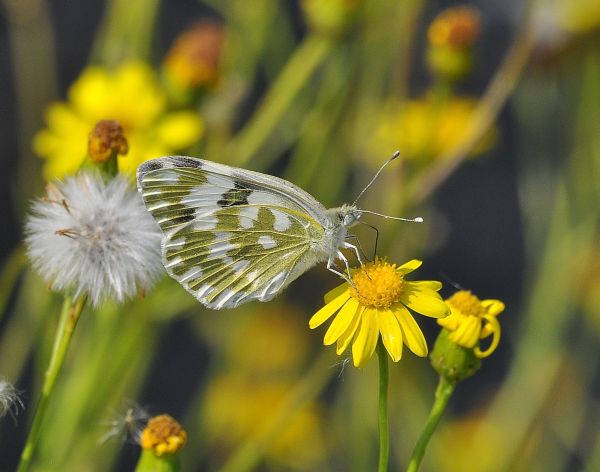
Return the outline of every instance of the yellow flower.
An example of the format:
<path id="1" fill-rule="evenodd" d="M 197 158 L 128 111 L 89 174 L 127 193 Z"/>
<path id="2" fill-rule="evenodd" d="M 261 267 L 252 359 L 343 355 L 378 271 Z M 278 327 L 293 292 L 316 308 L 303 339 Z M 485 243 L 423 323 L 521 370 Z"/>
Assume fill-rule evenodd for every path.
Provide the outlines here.
<path id="1" fill-rule="evenodd" d="M 233 450 L 259 435 L 281 408 L 285 408 L 294 383 L 288 378 L 260 378 L 244 372 L 232 372 L 219 375 L 208 384 L 203 401 L 201 418 L 203 428 L 202 435 L 204 443 L 211 449 L 225 452 Z M 326 414 L 317 402 L 309 402 L 297 411 L 292 418 L 283 425 L 265 450 L 266 461 L 279 465 L 272 470 L 288 470 L 293 468 L 303 470 L 321 470 L 319 466 L 326 453 L 323 419 Z"/>
<path id="2" fill-rule="evenodd" d="M 446 301 L 450 309 L 450 316 L 437 320 L 438 324 L 450 331 L 449 339 L 455 343 L 466 348 L 473 349 L 476 356 L 480 358 L 486 357 L 493 353 L 498 345 L 500 339 L 501 329 L 497 316 L 504 310 L 505 306 L 501 301 L 492 299 L 480 300 L 469 291 L 459 291 Z M 490 346 L 484 352 L 479 349 L 479 341 L 491 335 L 492 339 Z"/>
<path id="3" fill-rule="evenodd" d="M 119 158 L 119 167 L 122 172 L 134 173 L 138 164 L 150 158 L 172 153 L 190 146 L 200 138 L 203 130 L 203 122 L 195 112 L 189 111 L 168 112 L 166 96 L 159 84 L 155 73 L 150 66 L 143 62 L 132 61 L 124 63 L 113 71 L 97 66 L 88 66 L 71 86 L 68 92 L 68 102 L 53 103 L 46 111 L 47 127 L 36 134 L 33 143 L 34 151 L 46 160 L 44 167 L 44 175 L 47 180 L 76 172 L 85 157 L 89 133 L 100 120 L 116 120 L 122 125 L 129 145 L 129 155 Z"/>
<path id="4" fill-rule="evenodd" d="M 182 448 L 185 444 L 187 439 L 187 435 L 180 425 L 175 419 L 168 415 L 163 414 L 152 418 L 148 421 L 147 425 L 143 431 L 140 440 L 141 448 L 152 450 L 156 456 L 161 456 L 164 454 L 173 454 Z"/>
<path id="5" fill-rule="evenodd" d="M 400 149 L 403 158 L 417 162 L 426 163 L 443 155 L 453 148 L 465 138 L 472 124 L 473 116 L 477 103 L 474 98 L 458 97 L 452 98 L 444 102 L 438 102 L 431 97 L 426 97 L 419 100 L 412 100 L 405 102 L 390 103 L 381 117 L 379 126 L 375 131 L 371 147 L 371 154 L 376 156 L 385 155 L 395 149 Z M 476 155 L 484 152 L 491 148 L 494 143 L 497 131 L 493 129 L 482 138 L 471 154 Z"/>
<path id="6" fill-rule="evenodd" d="M 407 281 L 404 276 L 421 266 L 421 261 L 412 260 L 398 267 L 379 258 L 355 271 L 352 276 L 354 287 L 346 283 L 334 289 L 325 295 L 325 306 L 313 315 L 309 323 L 311 329 L 316 328 L 337 313 L 324 338 L 324 345 L 330 345 L 337 341 L 337 354 L 341 355 L 351 342 L 354 363 L 355 367 L 361 367 L 370 359 L 374 351 L 380 335 L 384 345 L 394 362 L 399 361 L 402 355 L 402 347 L 405 343 L 409 349 L 418 356 L 426 356 L 428 352 L 426 340 L 408 308 L 423 315 L 438 318 L 446 316 L 449 310 L 437 292 L 441 287 L 441 283 L 436 281 Z"/>

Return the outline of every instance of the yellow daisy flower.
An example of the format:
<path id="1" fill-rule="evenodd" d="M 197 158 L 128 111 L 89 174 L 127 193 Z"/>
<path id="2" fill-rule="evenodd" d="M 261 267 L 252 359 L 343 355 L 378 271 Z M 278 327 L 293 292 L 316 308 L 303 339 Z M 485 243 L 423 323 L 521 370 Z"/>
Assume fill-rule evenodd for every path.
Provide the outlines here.
<path id="1" fill-rule="evenodd" d="M 481 300 L 470 292 L 462 290 L 456 293 L 446 301 L 450 309 L 450 316 L 437 320 L 438 324 L 450 331 L 449 339 L 455 343 L 466 348 L 473 349 L 476 356 L 482 358 L 489 356 L 497 347 L 500 340 L 501 328 L 497 316 L 506 308 L 503 302 L 493 299 Z M 491 335 L 492 339 L 490 346 L 484 352 L 479 349 L 479 341 Z"/>
<path id="2" fill-rule="evenodd" d="M 337 341 L 337 354 L 341 355 L 351 342 L 354 363 L 355 367 L 361 367 L 370 359 L 374 351 L 380 335 L 384 345 L 393 361 L 401 360 L 403 343 L 415 354 L 422 357 L 427 356 L 428 350 L 424 336 L 408 308 L 425 316 L 440 318 L 448 315 L 448 308 L 437 292 L 442 287 L 439 281 L 405 281 L 405 276 L 419 267 L 423 263 L 418 260 L 412 260 L 400 266 L 378 259 L 354 271 L 352 277 L 354 288 L 346 282 L 325 295 L 325 306 L 315 313 L 308 323 L 311 329 L 318 327 L 337 313 L 324 338 L 324 345 L 330 345 Z"/>
<path id="3" fill-rule="evenodd" d="M 113 71 L 97 66 L 88 66 L 71 86 L 68 92 L 68 102 L 58 102 L 49 106 L 45 115 L 47 127 L 36 134 L 33 143 L 34 151 L 45 160 L 44 175 L 47 180 L 75 173 L 86 155 L 88 134 L 100 120 L 116 120 L 123 126 L 129 145 L 129 152 L 127 156 L 119 158 L 119 167 L 121 171 L 133 174 L 140 163 L 150 158 L 168 154 L 184 149 L 195 143 L 202 136 L 203 122 L 196 112 L 188 111 L 168 112 L 165 92 L 161 88 L 154 70 L 146 63 L 138 61 L 127 61 Z"/>

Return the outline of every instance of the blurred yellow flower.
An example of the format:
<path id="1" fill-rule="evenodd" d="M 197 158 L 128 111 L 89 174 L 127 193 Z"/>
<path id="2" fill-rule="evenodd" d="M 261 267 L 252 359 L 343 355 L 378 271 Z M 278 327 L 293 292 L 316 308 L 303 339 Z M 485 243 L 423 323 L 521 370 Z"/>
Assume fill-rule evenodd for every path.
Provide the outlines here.
<path id="1" fill-rule="evenodd" d="M 392 103 L 388 105 L 382 115 L 379 126 L 375 131 L 371 145 L 371 154 L 379 156 L 389 154 L 392 150 L 399 149 L 403 158 L 424 164 L 442 156 L 465 138 L 472 123 L 474 111 L 477 105 L 477 101 L 471 98 L 457 97 L 451 98 L 447 101 L 437 101 L 430 96 L 423 99 Z M 492 129 L 482 139 L 473 151 L 472 156 L 485 152 L 493 146 L 496 135 L 496 130 Z"/>
<path id="2" fill-rule="evenodd" d="M 497 316 L 504 310 L 505 306 L 501 301 L 492 299 L 480 300 L 469 291 L 461 290 L 445 301 L 450 308 L 450 316 L 437 320 L 438 324 L 451 332 L 449 339 L 455 343 L 466 348 L 473 349 L 476 356 L 482 358 L 491 355 L 497 347 L 500 339 L 501 329 Z M 490 346 L 483 352 L 479 347 L 479 341 L 491 335 L 493 336 Z"/>
<path id="3" fill-rule="evenodd" d="M 128 61 L 112 71 L 98 66 L 88 66 L 71 86 L 68 92 L 68 101 L 51 104 L 46 111 L 45 119 L 48 127 L 36 133 L 33 143 L 34 151 L 46 160 L 44 167 L 44 175 L 47 180 L 73 173 L 78 169 L 86 154 L 88 135 L 99 120 L 116 120 L 123 126 L 129 146 L 128 156 L 118 158 L 120 171 L 133 174 L 138 164 L 148 159 L 184 149 L 195 143 L 202 136 L 203 122 L 196 112 L 188 111 L 168 112 L 166 94 L 161 88 L 155 73 L 148 64 L 137 61 Z"/>
<path id="4" fill-rule="evenodd" d="M 354 288 L 345 283 L 325 295 L 325 305 L 309 321 L 310 328 L 314 329 L 337 313 L 324 338 L 324 345 L 330 345 L 337 341 L 337 354 L 341 355 L 351 342 L 354 363 L 355 367 L 361 367 L 370 359 L 374 351 L 380 334 L 384 345 L 393 361 L 400 361 L 402 354 L 402 347 L 405 343 L 414 354 L 424 357 L 428 354 L 428 348 L 424 337 L 408 308 L 423 315 L 438 318 L 446 316 L 449 310 L 437 292 L 441 287 L 441 283 L 436 281 L 406 281 L 405 276 L 416 269 L 421 265 L 421 261 L 412 260 L 398 267 L 380 258 L 354 271 L 352 275 Z"/>
<path id="5" fill-rule="evenodd" d="M 207 387 L 202 408 L 203 442 L 210 447 L 224 453 L 249 440 L 261 432 L 270 419 L 286 401 L 287 394 L 293 387 L 293 381 L 283 380 L 267 380 L 254 377 L 245 373 L 238 372 L 217 376 Z M 325 456 L 325 440 L 323 430 L 323 411 L 314 401 L 300 409 L 271 442 L 265 454 L 267 461 L 277 464 L 276 470 L 292 468 L 304 470 L 319 470 L 318 464 Z"/>

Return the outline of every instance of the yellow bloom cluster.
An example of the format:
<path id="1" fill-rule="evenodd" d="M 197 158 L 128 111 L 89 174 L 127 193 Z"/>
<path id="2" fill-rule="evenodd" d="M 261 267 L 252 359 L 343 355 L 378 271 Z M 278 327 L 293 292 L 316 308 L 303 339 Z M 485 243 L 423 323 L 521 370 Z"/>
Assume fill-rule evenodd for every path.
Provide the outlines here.
<path id="1" fill-rule="evenodd" d="M 431 97 L 426 97 L 419 100 L 412 100 L 405 102 L 390 103 L 382 115 L 379 127 L 376 129 L 372 143 L 372 155 L 385 155 L 391 149 L 400 149 L 403 158 L 421 163 L 426 163 L 443 155 L 463 140 L 468 133 L 472 124 L 474 111 L 477 104 L 476 100 L 469 98 L 451 98 L 447 101 L 438 102 Z M 476 155 L 486 151 L 492 147 L 495 139 L 496 131 L 492 130 L 486 134 L 479 144 L 473 151 L 472 155 Z"/>
<path id="2" fill-rule="evenodd" d="M 130 61 L 111 71 L 98 66 L 88 66 L 68 90 L 68 102 L 60 102 L 50 105 L 45 114 L 47 127 L 36 134 L 33 145 L 36 153 L 45 159 L 44 175 L 47 180 L 76 172 L 84 159 L 89 133 L 100 120 L 117 120 L 123 128 L 129 144 L 129 154 L 119 159 L 120 171 L 133 174 L 140 163 L 150 158 L 168 154 L 184 149 L 198 141 L 203 131 L 203 123 L 198 114 L 192 111 L 168 111 L 168 101 L 154 71 L 146 62 Z"/>

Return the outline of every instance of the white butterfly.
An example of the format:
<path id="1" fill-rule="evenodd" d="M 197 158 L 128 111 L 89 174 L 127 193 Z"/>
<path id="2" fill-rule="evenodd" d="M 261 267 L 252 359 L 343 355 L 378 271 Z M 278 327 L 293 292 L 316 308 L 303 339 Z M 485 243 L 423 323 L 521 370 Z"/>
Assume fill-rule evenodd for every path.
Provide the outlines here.
<path id="1" fill-rule="evenodd" d="M 362 265 L 363 259 L 357 247 L 349 242 L 348 228 L 357 222 L 363 212 L 354 204 L 328 210 L 308 193 L 288 181 L 273 176 L 190 157 L 168 156 L 148 161 L 139 166 L 137 172 L 137 184 L 147 208 L 162 229 L 162 259 L 167 272 L 203 304 L 212 309 L 231 308 L 251 300 L 269 301 L 291 282 L 315 264 L 326 261 L 329 270 L 349 281 L 350 272 L 348 262 L 341 249 L 353 249 Z M 335 264 L 336 258 L 343 262 L 345 272 L 340 271 Z"/>

